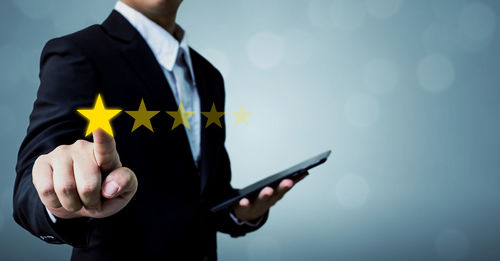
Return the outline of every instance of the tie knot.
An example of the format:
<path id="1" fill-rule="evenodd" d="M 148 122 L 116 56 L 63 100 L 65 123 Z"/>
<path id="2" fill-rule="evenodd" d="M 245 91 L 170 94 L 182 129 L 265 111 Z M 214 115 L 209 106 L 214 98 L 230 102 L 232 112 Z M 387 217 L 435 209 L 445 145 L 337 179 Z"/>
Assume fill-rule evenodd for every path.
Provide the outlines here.
<path id="1" fill-rule="evenodd" d="M 185 54 L 183 49 L 179 47 L 177 56 L 176 60 L 176 63 L 180 65 L 185 66 L 186 63 L 185 58 Z"/>

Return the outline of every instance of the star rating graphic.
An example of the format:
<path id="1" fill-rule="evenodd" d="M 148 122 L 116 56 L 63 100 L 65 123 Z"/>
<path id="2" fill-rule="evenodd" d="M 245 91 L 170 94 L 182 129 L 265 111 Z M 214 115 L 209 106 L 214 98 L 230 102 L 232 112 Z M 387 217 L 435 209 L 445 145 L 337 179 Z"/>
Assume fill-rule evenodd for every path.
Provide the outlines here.
<path id="1" fill-rule="evenodd" d="M 232 112 L 232 113 L 236 118 L 236 125 L 241 122 L 246 123 L 244 124 L 248 125 L 247 119 L 246 118 L 251 115 L 251 112 L 245 112 L 242 105 L 241 107 L 240 105 L 240 111 L 238 112 Z"/>
<path id="2" fill-rule="evenodd" d="M 147 111 L 143 98 L 141 101 L 138 111 L 124 111 L 128 114 L 134 118 L 134 122 L 131 133 L 132 132 L 133 132 L 138 128 L 141 126 L 144 126 L 152 132 L 154 132 L 150 119 L 160 112 L 158 111 Z"/>
<path id="3" fill-rule="evenodd" d="M 97 129 L 100 128 L 112 136 L 113 136 L 113 131 L 110 124 L 110 120 L 116 116 L 117 114 L 121 112 L 121 109 L 106 109 L 100 94 L 99 94 L 96 101 L 93 109 L 78 109 L 77 111 L 88 119 L 89 121 L 85 136 L 87 136 Z"/>
<path id="4" fill-rule="evenodd" d="M 181 101 L 179 105 L 179 107 L 177 111 L 167 111 L 168 114 L 174 118 L 174 122 L 172 127 L 172 131 L 174 129 L 181 124 L 185 126 L 186 128 L 191 129 L 188 119 L 196 112 L 192 111 L 185 111 L 182 101 Z"/>
<path id="5" fill-rule="evenodd" d="M 100 128 L 112 136 L 114 135 L 111 125 L 111 121 L 123 110 L 119 108 L 106 108 L 101 94 L 98 94 L 96 101 L 93 108 L 81 108 L 76 110 L 88 120 L 88 125 L 84 136 L 90 135 L 94 130 Z M 151 121 L 160 111 L 148 111 L 143 98 L 141 99 L 138 110 L 134 111 L 123 111 L 135 120 L 134 121 L 131 131 L 132 133 L 141 127 L 145 128 L 154 133 L 154 130 Z M 190 130 L 191 128 L 189 120 L 196 112 L 194 111 L 186 111 L 181 100 L 177 111 L 164 111 L 174 119 L 171 131 L 182 125 Z M 221 118 L 227 113 L 218 110 L 213 102 L 210 111 L 200 113 L 207 118 L 205 128 L 215 125 L 222 128 Z M 243 106 L 240 106 L 240 110 L 237 112 L 230 112 L 236 119 L 235 125 L 238 125 L 240 122 L 248 125 L 247 117 L 251 116 L 251 112 L 244 111 Z"/>
<path id="6" fill-rule="evenodd" d="M 210 111 L 208 112 L 201 112 L 206 118 L 207 116 L 207 122 L 205 126 L 205 129 L 213 123 L 220 127 L 222 127 L 220 120 L 220 116 L 221 117 L 226 113 L 224 112 L 219 112 L 216 110 L 215 103 L 213 103 Z"/>

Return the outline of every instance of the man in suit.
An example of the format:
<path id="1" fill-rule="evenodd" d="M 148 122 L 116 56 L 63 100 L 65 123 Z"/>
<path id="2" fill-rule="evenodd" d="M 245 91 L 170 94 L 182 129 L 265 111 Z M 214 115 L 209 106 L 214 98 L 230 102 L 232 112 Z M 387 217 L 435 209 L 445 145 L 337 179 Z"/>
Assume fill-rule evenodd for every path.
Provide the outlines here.
<path id="1" fill-rule="evenodd" d="M 265 223 L 270 209 L 294 184 L 293 180 L 284 179 L 276 189 L 265 187 L 254 200 L 244 198 L 232 208 L 215 213 L 209 212 L 208 207 L 237 191 L 230 186 L 231 175 L 229 159 L 224 145 L 225 137 L 224 117 L 220 127 L 215 124 L 208 125 L 206 118 L 199 113 L 189 114 L 184 111 L 207 112 L 214 108 L 222 112 L 225 101 L 223 79 L 219 71 L 194 50 L 188 47 L 184 30 L 174 22 L 181 0 L 123 0 L 118 2 L 109 17 L 100 25 L 94 25 L 73 34 L 50 40 L 42 51 L 40 73 L 40 86 L 31 116 L 27 134 L 19 151 L 14 196 L 14 219 L 22 226 L 34 235 L 49 243 L 65 243 L 74 246 L 72 260 L 126 260 L 136 257 L 146 260 L 179 257 L 190 260 L 216 259 L 216 231 L 228 233 L 235 237 L 256 230 Z M 140 111 L 143 102 L 147 111 L 164 111 L 147 118 L 151 125 L 136 126 L 136 118 L 123 113 L 112 120 L 113 132 L 109 134 L 100 128 L 94 129 L 76 110 L 99 104 L 103 98 L 106 108 L 120 108 L 128 112 Z M 178 112 L 183 117 L 180 125 L 168 114 Z M 86 130 L 92 132 L 92 139 L 85 136 Z"/>

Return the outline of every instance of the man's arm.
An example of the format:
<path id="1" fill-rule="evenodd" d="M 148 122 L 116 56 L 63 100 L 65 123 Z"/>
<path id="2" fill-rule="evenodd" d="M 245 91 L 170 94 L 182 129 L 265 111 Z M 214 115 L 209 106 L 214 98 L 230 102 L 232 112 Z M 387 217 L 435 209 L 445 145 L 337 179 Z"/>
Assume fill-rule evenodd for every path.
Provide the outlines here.
<path id="1" fill-rule="evenodd" d="M 256 230 L 263 226 L 267 220 L 268 213 L 266 213 L 254 221 L 246 222 L 248 221 L 242 222 L 242 220 L 235 220 L 236 217 L 230 208 L 227 208 L 216 213 L 217 230 L 221 232 L 229 234 L 233 237 L 245 236 L 245 234 Z M 226 149 L 222 148 L 221 160 L 219 164 L 220 173 L 224 173 L 224 175 L 220 175 L 224 180 L 218 180 L 219 184 L 224 184 L 224 189 L 220 190 L 223 193 L 219 193 L 219 198 L 220 200 L 229 196 L 235 193 L 236 189 L 232 188 L 230 184 L 231 178 L 231 174 L 229 158 Z"/>
<path id="2" fill-rule="evenodd" d="M 99 129 L 93 133 L 94 143 L 79 139 L 83 134 L 85 123 L 76 113 L 75 109 L 80 106 L 92 105 L 99 86 L 94 69 L 82 51 L 66 38 L 59 38 L 48 42 L 42 53 L 40 78 L 41 83 L 31 116 L 29 128 L 18 155 L 17 174 L 14 191 L 14 220 L 33 234 L 50 243 L 67 243 L 77 247 L 87 245 L 90 218 L 98 218 L 113 215 L 126 205 L 135 193 L 137 186 L 137 179 L 132 171 L 121 166 L 114 139 Z M 54 223 L 46 210 L 60 218 Z M 108 176 L 101 182 L 101 171 L 109 172 Z M 106 199 L 101 201 L 101 196 Z"/>
<path id="3" fill-rule="evenodd" d="M 40 85 L 30 118 L 30 122 L 26 136 L 19 151 L 16 169 L 17 173 L 14 190 L 14 217 L 15 221 L 33 234 L 50 243 L 67 243 L 78 246 L 86 244 L 86 230 L 87 220 L 83 219 L 66 222 L 62 221 L 57 224 L 52 223 L 43 204 L 40 199 L 32 181 L 32 170 L 34 162 L 40 155 L 49 153 L 61 144 L 69 144 L 81 137 L 85 122 L 76 120 L 74 109 L 76 105 L 88 104 L 93 98 L 97 84 L 93 68 L 82 53 L 72 44 L 68 40 L 58 39 L 53 39 L 46 44 L 42 52 L 40 66 Z"/>

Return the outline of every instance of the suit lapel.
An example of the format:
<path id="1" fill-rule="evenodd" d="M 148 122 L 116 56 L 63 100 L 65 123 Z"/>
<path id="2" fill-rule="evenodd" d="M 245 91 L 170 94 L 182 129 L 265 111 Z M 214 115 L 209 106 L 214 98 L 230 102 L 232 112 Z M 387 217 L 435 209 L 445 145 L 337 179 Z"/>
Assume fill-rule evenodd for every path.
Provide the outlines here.
<path id="1" fill-rule="evenodd" d="M 162 70 L 153 53 L 142 37 L 128 21 L 120 14 L 113 10 L 109 17 L 101 24 L 107 33 L 121 42 L 121 50 L 122 55 L 128 63 L 133 69 L 144 84 L 148 95 L 154 101 L 153 104 L 159 104 L 165 106 L 162 110 L 175 111 L 178 109 L 174 96 Z M 177 128 L 171 132 L 175 140 L 183 151 L 188 152 L 181 157 L 188 157 L 188 161 L 194 166 L 194 162 L 190 152 L 190 147 L 186 132 L 181 128 Z M 142 97 L 137 97 L 138 100 Z"/>
<path id="2" fill-rule="evenodd" d="M 200 68 L 201 64 L 199 60 L 199 54 L 190 48 L 190 54 L 196 83 L 196 87 L 200 98 L 200 111 L 210 111 L 210 107 L 212 103 L 208 100 L 210 96 L 207 92 L 210 84 L 205 76 L 203 72 L 203 68 Z M 207 142 L 205 123 L 206 125 L 206 117 L 201 116 L 200 139 L 200 157 L 199 161 L 200 177 L 200 193 L 202 195 L 207 182 L 209 170 L 208 165 L 210 154 L 208 150 L 208 140 Z"/>

